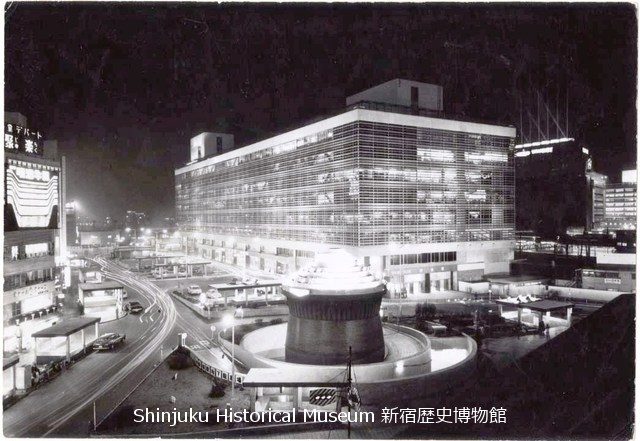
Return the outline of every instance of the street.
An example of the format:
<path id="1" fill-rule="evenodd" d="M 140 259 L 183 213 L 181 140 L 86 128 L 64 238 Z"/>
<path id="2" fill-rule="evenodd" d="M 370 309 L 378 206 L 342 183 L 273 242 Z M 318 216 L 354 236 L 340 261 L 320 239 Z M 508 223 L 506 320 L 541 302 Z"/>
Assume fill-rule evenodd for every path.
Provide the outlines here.
<path id="1" fill-rule="evenodd" d="M 100 325 L 100 333 L 115 331 L 127 333 L 126 344 L 112 352 L 94 353 L 74 365 L 55 380 L 34 391 L 4 412 L 4 435 L 12 437 L 56 436 L 87 435 L 89 421 L 93 419 L 93 406 L 95 402 L 98 422 L 116 407 L 144 378 L 160 360 L 160 347 L 168 349 L 176 344 L 174 331 L 177 315 L 171 299 L 164 292 L 148 282 L 137 279 L 112 263 L 97 259 L 105 268 L 106 275 L 125 284 L 127 288 L 144 298 L 143 304 L 150 305 L 142 315 L 130 315 L 122 319 Z"/>

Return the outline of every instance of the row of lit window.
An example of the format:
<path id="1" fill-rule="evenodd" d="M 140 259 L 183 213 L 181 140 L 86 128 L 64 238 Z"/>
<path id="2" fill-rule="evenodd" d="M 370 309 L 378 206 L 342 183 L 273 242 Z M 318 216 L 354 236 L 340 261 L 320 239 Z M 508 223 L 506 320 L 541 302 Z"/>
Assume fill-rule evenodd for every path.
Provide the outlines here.
<path id="1" fill-rule="evenodd" d="M 405 244 L 421 244 L 480 241 L 514 240 L 512 228 L 498 229 L 477 229 L 461 231 L 449 230 L 440 230 L 418 233 L 414 231 L 401 232 L 354 230 L 313 230 L 288 228 L 284 229 L 275 227 L 271 228 L 260 227 L 250 228 L 234 228 L 222 227 L 213 232 L 214 234 L 259 237 L 265 239 L 273 239 L 319 243 L 329 243 L 350 246 L 367 246 L 392 243 Z M 185 231 L 194 231 L 194 229 L 186 228 Z"/>
<path id="2" fill-rule="evenodd" d="M 457 260 L 457 254 L 454 250 L 453 252 L 439 252 L 415 254 L 391 255 L 389 261 L 392 266 L 402 265 L 417 264 L 430 263 L 453 262 Z"/>

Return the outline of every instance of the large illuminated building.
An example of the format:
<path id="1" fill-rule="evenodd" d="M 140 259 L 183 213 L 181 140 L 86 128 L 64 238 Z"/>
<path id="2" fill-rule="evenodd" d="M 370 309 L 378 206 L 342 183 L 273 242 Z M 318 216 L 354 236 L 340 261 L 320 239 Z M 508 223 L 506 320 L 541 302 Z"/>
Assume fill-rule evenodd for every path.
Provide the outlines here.
<path id="1" fill-rule="evenodd" d="M 66 221 L 60 210 L 64 205 L 64 158 L 57 159 L 57 146 L 55 142 L 45 143 L 41 133 L 28 125 L 25 117 L 18 113 L 5 113 L 4 160 L 5 196 L 4 205 L 3 317 L 5 327 L 39 316 L 38 312 L 47 310 L 56 305 L 56 280 L 61 278 L 61 268 L 65 259 Z"/>
<path id="2" fill-rule="evenodd" d="M 544 237 L 554 238 L 566 233 L 568 229 L 578 229 L 589 232 L 597 221 L 603 217 L 602 203 L 606 177 L 593 171 L 592 160 L 588 150 L 571 137 L 516 145 L 515 161 L 516 165 L 516 222 L 518 230 L 528 230 Z"/>
<path id="3" fill-rule="evenodd" d="M 287 274 L 311 262 L 316 253 L 331 247 L 340 247 L 356 258 L 376 276 L 386 278 L 390 291 L 413 293 L 457 289 L 458 281 L 477 279 L 486 273 L 507 272 L 514 248 L 514 128 L 467 121 L 445 117 L 442 107 L 442 87 L 408 80 L 393 80 L 347 98 L 347 107 L 342 113 L 235 150 L 197 158 L 175 171 L 177 223 L 187 237 L 189 250 L 205 258 L 245 268 L 281 274 Z"/>

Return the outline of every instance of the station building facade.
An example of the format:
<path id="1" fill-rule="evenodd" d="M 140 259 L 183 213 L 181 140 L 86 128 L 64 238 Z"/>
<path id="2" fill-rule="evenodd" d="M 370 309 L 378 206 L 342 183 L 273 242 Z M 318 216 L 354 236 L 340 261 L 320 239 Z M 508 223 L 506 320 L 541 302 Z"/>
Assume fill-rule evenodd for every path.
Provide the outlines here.
<path id="1" fill-rule="evenodd" d="M 337 247 L 346 250 L 377 275 L 386 279 L 391 292 L 418 293 L 457 289 L 459 280 L 476 280 L 485 274 L 508 272 L 514 249 L 514 128 L 445 118 L 440 109 L 422 109 L 397 103 L 364 101 L 353 102 L 343 113 L 232 151 L 193 162 L 175 171 L 177 223 L 186 238 L 188 251 L 205 258 L 245 268 L 285 275 L 309 263 L 318 252 Z M 410 81 L 408 98 L 417 102 L 422 86 L 432 93 L 435 86 Z"/>

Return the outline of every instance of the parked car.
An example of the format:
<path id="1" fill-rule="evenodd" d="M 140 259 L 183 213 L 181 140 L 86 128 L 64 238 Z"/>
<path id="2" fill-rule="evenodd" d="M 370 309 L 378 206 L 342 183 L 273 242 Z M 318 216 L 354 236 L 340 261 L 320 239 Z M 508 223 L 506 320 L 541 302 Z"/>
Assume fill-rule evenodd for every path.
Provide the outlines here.
<path id="1" fill-rule="evenodd" d="M 215 287 L 211 287 L 211 284 L 210 287 L 207 291 L 206 293 L 208 298 L 221 298 L 222 296 L 220 292 Z"/>
<path id="2" fill-rule="evenodd" d="M 110 333 L 106 333 L 99 337 L 93 344 L 93 348 L 95 351 L 106 350 L 110 350 L 123 343 L 126 337 L 126 334 Z"/>
<path id="3" fill-rule="evenodd" d="M 242 281 L 243 284 L 248 285 L 254 285 L 258 283 L 258 279 L 256 278 L 244 278 Z"/>
<path id="4" fill-rule="evenodd" d="M 136 301 L 130 301 L 132 302 L 128 302 L 125 306 L 125 310 L 131 313 L 135 314 L 143 312 L 145 308 L 138 302 Z"/>
<path id="5" fill-rule="evenodd" d="M 187 290 L 188 294 L 191 295 L 197 295 L 202 294 L 202 290 L 200 286 L 196 285 L 190 285 Z"/>

